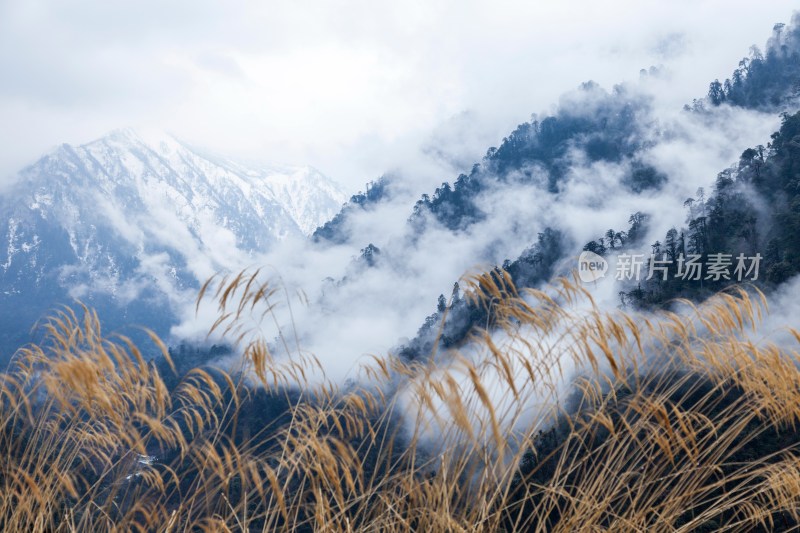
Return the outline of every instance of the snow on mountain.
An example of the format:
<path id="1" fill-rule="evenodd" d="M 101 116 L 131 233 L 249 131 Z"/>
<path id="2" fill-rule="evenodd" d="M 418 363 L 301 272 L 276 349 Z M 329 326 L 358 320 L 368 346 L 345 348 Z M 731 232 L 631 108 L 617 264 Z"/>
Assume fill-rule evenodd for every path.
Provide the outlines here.
<path id="1" fill-rule="evenodd" d="M 204 153 L 168 135 L 144 138 L 131 130 L 119 130 L 95 141 L 79 146 L 62 145 L 19 173 L 19 180 L 0 197 L 0 308 L 7 327 L 31 327 L 21 320 L 35 320 L 44 311 L 74 296 L 96 306 L 118 307 L 126 319 L 149 325 L 155 305 L 168 322 L 170 303 L 185 302 L 206 278 L 221 270 L 238 269 L 251 263 L 254 255 L 267 250 L 280 239 L 307 236 L 335 214 L 347 197 L 334 182 L 312 167 L 273 167 L 243 164 Z M 0 331 L 0 342 L 11 333 Z M 21 307 L 31 312 L 22 314 L 14 312 Z"/>

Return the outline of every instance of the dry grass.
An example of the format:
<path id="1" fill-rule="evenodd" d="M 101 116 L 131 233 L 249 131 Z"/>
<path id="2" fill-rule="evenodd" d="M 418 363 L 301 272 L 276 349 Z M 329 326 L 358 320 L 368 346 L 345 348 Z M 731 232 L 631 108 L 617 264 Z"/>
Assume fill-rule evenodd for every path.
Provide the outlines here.
<path id="1" fill-rule="evenodd" d="M 491 305 L 496 321 L 494 333 L 476 332 L 469 346 L 459 352 L 438 353 L 423 363 L 376 357 L 361 369 L 362 385 L 308 384 L 300 400 L 289 398 L 289 388 L 320 368 L 315 357 L 295 350 L 293 359 L 273 357 L 267 344 L 242 327 L 245 313 L 270 313 L 280 294 L 255 271 L 204 286 L 201 298 L 215 297 L 221 313 L 215 328 L 242 343 L 243 365 L 238 372 L 194 369 L 171 391 L 154 367 L 127 338 L 104 339 L 96 315 L 84 308 L 82 317 L 65 310 L 51 319 L 46 343 L 23 350 L 0 384 L 0 521 L 5 531 L 499 531 L 667 531 L 779 529 L 800 520 L 800 462 L 795 431 L 800 418 L 800 376 L 796 351 L 751 340 L 767 304 L 760 293 L 740 291 L 718 296 L 686 314 L 634 315 L 600 310 L 582 288 L 564 279 L 547 291 L 518 291 L 499 273 L 473 277 L 468 293 L 477 305 Z M 254 385 L 287 398 L 289 416 L 265 427 L 247 427 Z M 154 346 L 168 359 L 166 348 L 153 336 Z M 288 347 L 294 337 L 279 336 Z"/>

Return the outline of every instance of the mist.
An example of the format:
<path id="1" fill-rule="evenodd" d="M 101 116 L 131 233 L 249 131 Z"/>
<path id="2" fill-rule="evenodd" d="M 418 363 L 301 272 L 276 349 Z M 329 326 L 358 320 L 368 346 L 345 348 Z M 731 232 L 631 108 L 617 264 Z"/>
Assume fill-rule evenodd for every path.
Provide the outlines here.
<path id="1" fill-rule="evenodd" d="M 385 357 L 406 340 L 414 337 L 426 317 L 434 311 L 439 293 L 449 297 L 453 284 L 465 275 L 484 271 L 520 255 L 545 228 L 558 229 L 572 245 L 573 252 L 562 259 L 560 275 L 569 275 L 582 244 L 603 235 L 606 228 L 626 229 L 629 215 L 639 210 L 651 216 L 646 243 L 661 239 L 668 228 L 684 224 L 687 215 L 682 203 L 702 186 L 710 190 L 718 173 L 736 162 L 743 149 L 767 142 L 780 123 L 776 115 L 722 106 L 701 117 L 674 107 L 668 79 L 648 79 L 624 85 L 626 94 L 640 102 L 641 115 L 635 127 L 642 137 L 656 141 L 641 157 L 667 176 L 668 181 L 657 190 L 634 193 L 622 183 L 630 163 L 588 162 L 580 148 L 570 154 L 569 171 L 558 194 L 546 191 L 547 175 L 534 180 L 499 181 L 478 199 L 484 219 L 456 232 L 444 227 L 430 214 L 425 214 L 424 232 L 418 233 L 408 222 L 415 195 L 404 188 L 372 210 L 358 211 L 349 221 L 350 240 L 342 244 L 317 244 L 303 240 L 282 241 L 270 254 L 253 258 L 239 268 L 265 266 L 276 284 L 285 287 L 287 296 L 276 310 L 279 328 L 296 336 L 302 350 L 315 354 L 321 361 L 327 377 L 342 384 L 369 355 Z M 203 339 L 217 315 L 212 302 L 207 302 L 196 317 L 193 305 L 184 312 L 184 322 L 172 332 L 176 337 Z M 559 106 L 591 115 L 596 99 L 608 97 L 605 89 L 573 90 L 560 99 Z M 609 279 L 590 289 L 605 310 L 618 308 L 621 287 Z M 358 260 L 361 250 L 373 243 L 380 251 L 371 267 Z M 273 326 L 253 324 L 253 333 L 272 340 L 278 333 Z M 411 170 L 395 169 L 395 178 L 402 184 Z M 302 291 L 308 301 L 294 296 Z"/>

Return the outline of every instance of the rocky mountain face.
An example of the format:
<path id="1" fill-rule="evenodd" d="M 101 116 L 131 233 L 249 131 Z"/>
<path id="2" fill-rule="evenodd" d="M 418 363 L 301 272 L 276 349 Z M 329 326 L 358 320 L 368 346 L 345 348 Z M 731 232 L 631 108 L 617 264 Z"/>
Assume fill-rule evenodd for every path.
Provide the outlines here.
<path id="1" fill-rule="evenodd" d="M 55 306 L 78 299 L 98 309 L 109 326 L 140 324 L 165 334 L 172 322 L 173 305 L 192 299 L 199 285 L 214 273 L 246 264 L 249 256 L 266 251 L 276 242 L 292 236 L 304 237 L 337 213 L 346 197 L 337 184 L 313 168 L 248 165 L 205 154 L 167 135 L 144 139 L 132 130 L 120 130 L 82 146 L 62 145 L 20 172 L 19 179 L 0 199 L 0 314 L 0 349 L 5 357 L 28 338 L 29 326 Z"/>

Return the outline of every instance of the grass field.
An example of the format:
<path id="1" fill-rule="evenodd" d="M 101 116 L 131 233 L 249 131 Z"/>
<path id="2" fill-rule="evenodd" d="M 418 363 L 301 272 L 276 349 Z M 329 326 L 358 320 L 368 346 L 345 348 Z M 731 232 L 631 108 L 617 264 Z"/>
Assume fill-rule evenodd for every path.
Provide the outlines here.
<path id="1" fill-rule="evenodd" d="M 492 305 L 495 320 L 493 333 L 475 332 L 469 346 L 415 362 L 377 356 L 359 370 L 360 379 L 345 385 L 321 380 L 306 384 L 306 375 L 321 373 L 314 355 L 273 359 L 264 339 L 251 340 L 238 328 L 242 314 L 260 306 L 269 310 L 277 294 L 271 286 L 245 274 L 204 290 L 200 298 L 216 298 L 220 307 L 219 331 L 246 340 L 240 369 L 197 368 L 181 376 L 177 386 L 168 386 L 162 371 L 125 338 L 104 338 L 92 310 L 64 311 L 50 319 L 45 343 L 22 350 L 0 383 L 0 520 L 4 531 L 693 531 L 787 530 L 798 527 L 800 503 L 800 373 L 796 348 L 755 341 L 767 299 L 756 291 L 723 293 L 683 314 L 627 314 L 600 310 L 583 289 L 564 279 L 545 291 L 519 291 L 494 273 L 473 278 L 468 292 L 478 305 Z M 266 405 L 281 405 L 278 416 L 263 415 Z M 168 359 L 166 347 L 153 336 L 152 343 Z"/>

